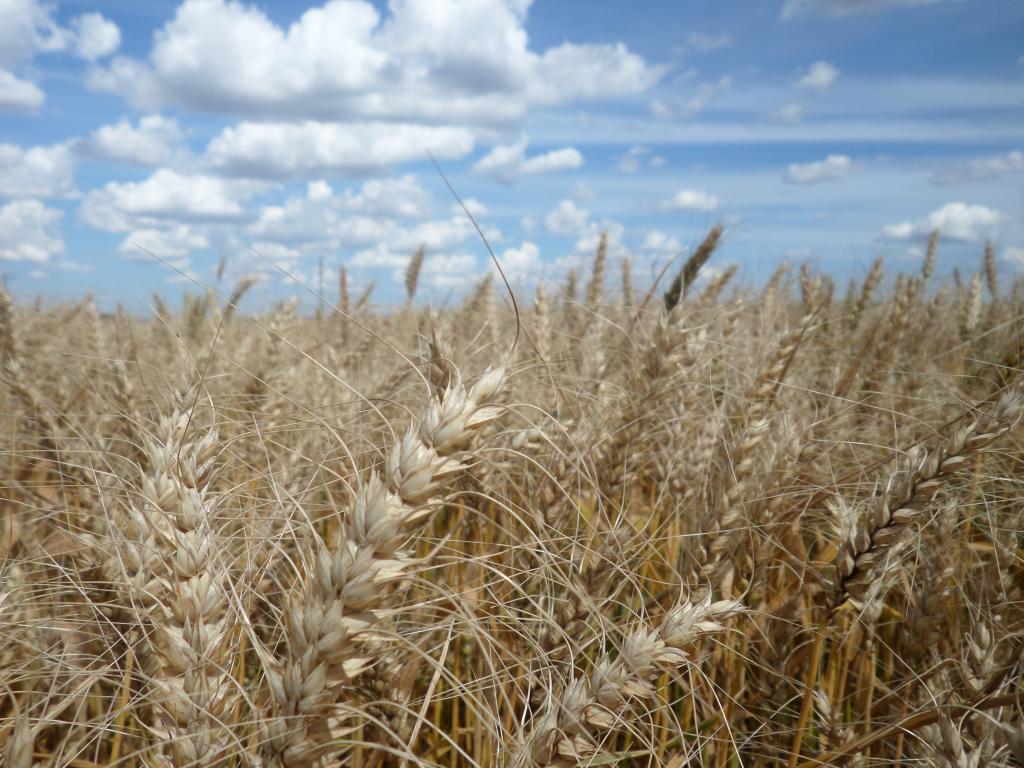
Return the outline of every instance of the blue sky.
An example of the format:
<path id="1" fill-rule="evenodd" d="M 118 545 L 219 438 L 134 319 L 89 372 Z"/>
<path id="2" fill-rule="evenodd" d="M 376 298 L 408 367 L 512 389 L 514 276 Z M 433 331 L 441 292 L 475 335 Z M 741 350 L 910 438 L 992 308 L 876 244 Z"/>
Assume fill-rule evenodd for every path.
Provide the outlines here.
<path id="1" fill-rule="evenodd" d="M 227 258 L 227 283 L 249 273 L 263 277 L 256 296 L 266 300 L 298 291 L 293 279 L 316 286 L 321 261 L 330 293 L 343 263 L 356 287 L 374 279 L 380 302 L 400 299 L 403 267 L 420 242 L 428 245 L 423 292 L 434 300 L 465 290 L 490 269 L 485 250 L 427 158 L 432 153 L 481 223 L 508 272 L 523 292 L 589 261 L 600 232 L 608 231 L 613 259 L 630 258 L 641 281 L 721 220 L 728 234 L 718 264 L 737 263 L 752 284 L 784 262 L 809 261 L 843 283 L 882 253 L 893 268 L 916 269 L 930 229 L 944 230 L 941 269 L 977 270 L 985 240 L 993 241 L 1005 278 L 1024 273 L 1024 5 L 1015 0 L 780 0 L 643 2 L 524 0 L 338 0 L 321 4 L 200 0 L 170 2 L 0 0 L 0 273 L 15 294 L 61 300 L 92 292 L 102 304 L 143 307 L 152 291 L 178 292 L 189 279 L 214 288 L 216 263 Z"/>

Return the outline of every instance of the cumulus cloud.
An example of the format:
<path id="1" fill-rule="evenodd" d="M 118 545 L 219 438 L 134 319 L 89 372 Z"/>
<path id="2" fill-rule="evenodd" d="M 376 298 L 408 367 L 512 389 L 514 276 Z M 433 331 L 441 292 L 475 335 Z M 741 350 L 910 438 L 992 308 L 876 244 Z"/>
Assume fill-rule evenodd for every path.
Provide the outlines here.
<path id="1" fill-rule="evenodd" d="M 53 18 L 56 4 L 42 3 L 37 0 L 4 0 L 1 11 L 4 22 L 0 29 L 0 67 L 9 69 L 42 53 L 68 52 L 90 61 L 112 53 L 120 45 L 120 32 L 116 24 L 95 12 L 82 14 L 71 21 L 70 27 L 63 27 Z"/>
<path id="2" fill-rule="evenodd" d="M 428 257 L 423 269 L 424 284 L 436 287 L 461 287 L 476 274 L 475 258 L 466 253 L 467 245 L 477 239 L 476 229 L 460 207 L 454 206 L 439 211 L 437 203 L 412 174 L 400 178 L 374 179 L 354 188 L 336 189 L 323 179 L 309 182 L 304 195 L 289 196 L 282 203 L 260 207 L 256 220 L 244 229 L 255 241 L 253 247 L 276 262 L 294 263 L 299 268 L 303 262 L 327 252 L 345 252 L 353 255 L 347 263 L 357 281 L 362 270 L 392 269 L 400 277 L 414 251 L 421 245 L 426 245 Z M 465 203 L 479 220 L 486 216 L 486 209 L 470 197 Z M 485 234 L 493 242 L 501 241 L 501 231 L 484 223 Z"/>
<path id="3" fill-rule="evenodd" d="M 148 259 L 150 253 L 165 259 L 182 259 L 190 255 L 193 250 L 207 248 L 211 245 L 209 239 L 189 225 L 181 224 L 164 229 L 144 228 L 131 231 L 119 246 L 118 251 L 130 257 Z"/>
<path id="4" fill-rule="evenodd" d="M 393 220 L 424 218 L 430 214 L 432 199 L 411 174 L 397 179 L 369 180 L 357 190 L 347 189 L 337 194 L 326 181 L 319 180 L 309 183 L 305 197 L 292 196 L 281 204 L 262 207 L 255 222 L 248 227 L 249 232 L 264 239 L 294 244 L 323 244 L 335 247 L 348 246 L 366 247 L 378 241 L 393 237 L 397 226 Z"/>
<path id="5" fill-rule="evenodd" d="M 116 51 L 120 45 L 121 39 L 120 31 L 117 25 L 100 14 L 94 12 L 84 14 L 76 18 L 72 25 L 74 32 L 74 44 L 77 55 L 85 60 L 93 61 L 109 55 Z"/>
<path id="6" fill-rule="evenodd" d="M 165 164 L 181 151 L 184 140 L 184 133 L 176 120 L 158 115 L 143 116 L 135 125 L 126 120 L 100 127 L 79 147 L 85 153 L 112 160 L 147 166 Z"/>
<path id="7" fill-rule="evenodd" d="M 46 206 L 38 200 L 27 199 L 12 201 L 0 207 L 0 261 L 24 261 L 40 263 L 48 261 L 50 257 L 62 253 L 66 247 L 57 227 L 63 215 L 61 211 Z"/>
<path id="8" fill-rule="evenodd" d="M 719 205 L 719 198 L 701 190 L 684 189 L 678 191 L 674 196 L 664 203 L 663 207 L 667 210 L 684 211 L 695 211 L 710 212 L 716 210 Z"/>
<path id="9" fill-rule="evenodd" d="M 944 238 L 962 241 L 977 241 L 990 237 L 995 227 L 1003 220 L 1003 216 L 999 211 L 980 205 L 970 205 L 960 202 L 951 202 L 915 221 L 905 221 L 887 226 L 882 230 L 885 237 L 895 240 L 922 239 L 928 237 L 933 230 L 939 229 Z"/>
<path id="10" fill-rule="evenodd" d="M 7 110 L 17 112 L 32 112 L 38 109 L 46 99 L 42 90 L 32 82 L 20 79 L 10 72 L 0 69 L 0 110 Z"/>
<path id="11" fill-rule="evenodd" d="M 650 104 L 650 110 L 658 118 L 690 118 L 695 116 L 706 109 L 720 93 L 730 88 L 732 84 L 732 76 L 724 75 L 717 80 L 699 84 L 694 94 L 687 99 L 677 100 L 654 99 Z"/>
<path id="12" fill-rule="evenodd" d="M 67 144 L 59 144 L 47 147 L 34 147 L 27 149 L 11 144 L 0 144 L 0 196 L 22 198 L 43 198 L 70 194 L 73 190 L 73 156 Z"/>
<path id="13" fill-rule="evenodd" d="M 789 164 L 783 177 L 787 183 L 796 184 L 814 184 L 830 180 L 835 180 L 846 176 L 854 166 L 853 162 L 849 156 L 832 154 L 827 156 L 825 160 L 803 164 Z"/>
<path id="14" fill-rule="evenodd" d="M 564 271 L 587 264 L 593 258 L 603 233 L 607 236 L 608 258 L 614 260 L 626 257 L 630 253 L 623 243 L 624 229 L 620 223 L 611 219 L 593 220 L 588 210 L 578 207 L 572 200 L 564 199 L 544 217 L 544 227 L 547 232 L 562 237 L 570 237 L 575 239 L 570 255 L 556 258 L 550 265 L 557 271 Z"/>
<path id="15" fill-rule="evenodd" d="M 81 209 L 86 222 L 95 228 L 107 231 L 125 231 L 173 222 L 229 222 L 242 220 L 246 214 L 244 203 L 259 188 L 253 185 L 201 174 L 186 175 L 167 168 L 161 168 L 141 182 L 109 182 L 100 189 L 91 190 L 86 196 Z"/>
<path id="16" fill-rule="evenodd" d="M 839 70 L 829 62 L 823 61 L 817 61 L 810 65 L 797 81 L 797 86 L 804 89 L 823 92 L 829 89 L 839 76 Z"/>
<path id="17" fill-rule="evenodd" d="M 476 257 L 467 253 L 443 253 L 428 256 L 422 268 L 421 275 L 427 286 L 437 289 L 466 289 L 478 278 Z M 405 267 L 393 271 L 394 281 L 399 282 L 404 279 Z"/>
<path id="18" fill-rule="evenodd" d="M 366 0 L 331 2 L 309 9 L 285 29 L 255 6 L 223 0 L 186 0 L 157 34 L 147 62 L 121 57 L 90 75 L 89 87 L 117 92 L 151 107 L 154 102 L 176 103 L 200 111 L 238 113 L 251 117 L 365 120 L 459 124 L 494 124 L 520 120 L 528 103 L 560 103 L 635 94 L 649 89 L 664 75 L 665 67 L 653 66 L 621 44 L 564 44 L 540 53 L 530 50 L 524 23 L 528 4 L 515 0 L 408 0 L 392 3 L 386 19 Z"/>
<path id="19" fill-rule="evenodd" d="M 472 134 L 464 128 L 402 124 L 356 123 L 347 124 L 306 121 L 298 123 L 245 123 L 223 130 L 207 147 L 204 160 L 211 167 L 223 173 L 254 178 L 289 178 L 328 173 L 351 175 L 371 172 L 396 164 L 426 157 L 429 152 L 438 158 L 457 159 L 472 151 L 474 143 Z"/>
<path id="20" fill-rule="evenodd" d="M 33 112 L 41 106 L 45 99 L 43 91 L 34 83 L 18 75 L 16 70 L 39 54 L 66 51 L 85 59 L 94 60 L 112 52 L 120 44 L 120 33 L 116 25 L 98 13 L 86 13 L 72 20 L 70 27 L 62 27 L 54 18 L 55 4 L 42 3 L 37 0 L 1 0 L 0 6 L 0 110 L 23 112 Z"/>
<path id="21" fill-rule="evenodd" d="M 472 167 L 476 174 L 508 184 L 514 183 L 526 176 L 577 169 L 583 165 L 583 157 L 575 148 L 567 147 L 528 157 L 526 155 L 528 141 L 525 137 L 510 145 L 497 145 Z"/>
<path id="22" fill-rule="evenodd" d="M 569 237 L 582 235 L 586 230 L 589 220 L 590 213 L 585 209 L 580 208 L 571 200 L 566 199 L 559 202 L 557 206 L 547 214 L 544 220 L 545 229 L 552 234 Z"/>
<path id="23" fill-rule="evenodd" d="M 680 241 L 675 236 L 671 236 L 660 230 L 655 229 L 647 232 L 641 245 L 641 250 L 647 252 L 661 253 L 670 252 L 679 252 L 682 248 Z"/>
<path id="24" fill-rule="evenodd" d="M 819 10 L 835 15 L 850 15 L 855 13 L 899 7 L 915 7 L 936 4 L 948 0 L 786 0 L 781 16 L 784 21 L 811 10 Z"/>
<path id="25" fill-rule="evenodd" d="M 519 281 L 527 282 L 537 278 L 541 270 L 542 264 L 540 258 L 540 251 L 537 245 L 529 241 L 524 241 L 520 246 L 506 249 L 499 258 L 501 266 L 509 280 L 514 282 Z M 492 264 L 492 270 L 496 270 Z"/>
<path id="26" fill-rule="evenodd" d="M 939 185 L 946 185 L 987 180 L 1008 174 L 1024 172 L 1024 153 L 1017 151 L 1011 151 L 1004 154 L 974 159 L 962 165 L 952 167 L 939 171 L 931 177 L 932 183 Z"/>

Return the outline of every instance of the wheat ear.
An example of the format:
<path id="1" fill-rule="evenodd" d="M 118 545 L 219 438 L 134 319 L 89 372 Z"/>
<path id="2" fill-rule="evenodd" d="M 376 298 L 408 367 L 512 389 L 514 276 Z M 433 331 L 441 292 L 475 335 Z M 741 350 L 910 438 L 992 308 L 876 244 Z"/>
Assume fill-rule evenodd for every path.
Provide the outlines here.
<path id="1" fill-rule="evenodd" d="M 848 598 L 862 598 L 872 583 L 875 568 L 883 561 L 887 552 L 902 539 L 909 527 L 921 520 L 932 498 L 950 476 L 964 467 L 974 454 L 1009 431 L 1024 410 L 1024 405 L 1016 391 L 1004 395 L 997 404 L 994 414 L 980 416 L 958 431 L 945 446 L 930 452 L 922 446 L 915 446 L 903 456 L 897 469 L 888 478 L 882 492 L 875 500 L 868 514 L 862 515 L 852 528 L 835 559 L 836 580 L 833 608 L 839 608 Z"/>
<path id="2" fill-rule="evenodd" d="M 337 545 L 332 548 L 317 535 L 311 569 L 285 609 L 285 657 L 280 661 L 267 661 L 265 670 L 273 701 L 270 716 L 263 724 L 263 755 L 273 766 L 308 766 L 321 757 L 332 740 L 328 719 L 335 714 L 345 687 L 374 660 L 364 645 L 383 616 L 382 605 L 389 589 L 405 578 L 413 559 L 405 548 L 411 528 L 423 522 L 443 504 L 440 495 L 448 481 L 465 469 L 469 444 L 476 431 L 500 416 L 501 408 L 491 405 L 505 379 L 505 368 L 491 369 L 468 391 L 457 381 L 428 407 L 419 421 L 390 449 L 381 468 L 373 472 L 358 493 L 341 528 Z"/>
<path id="3" fill-rule="evenodd" d="M 713 602 L 709 597 L 700 604 L 682 602 L 670 611 L 657 629 L 643 627 L 629 634 L 623 641 L 618 658 L 598 660 L 587 678 L 572 679 L 557 698 L 548 703 L 548 711 L 529 735 L 516 761 L 522 766 L 588 765 L 610 733 L 628 723 L 635 700 L 649 698 L 655 693 L 653 682 L 661 672 L 674 669 L 691 661 L 688 649 L 701 638 L 725 630 L 723 622 L 745 610 L 740 603 L 729 600 Z"/>

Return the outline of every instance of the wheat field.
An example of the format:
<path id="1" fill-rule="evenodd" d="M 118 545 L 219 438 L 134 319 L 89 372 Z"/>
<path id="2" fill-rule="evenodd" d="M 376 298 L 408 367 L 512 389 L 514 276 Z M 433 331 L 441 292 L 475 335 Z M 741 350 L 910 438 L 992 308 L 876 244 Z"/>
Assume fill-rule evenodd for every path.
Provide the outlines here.
<path id="1" fill-rule="evenodd" d="M 242 299 L 250 284 L 189 294 L 179 311 L 157 297 L 152 316 L 98 312 L 91 300 L 46 307 L 0 297 L 0 461 L 0 739 L 4 766 L 672 766 L 1024 766 L 1024 436 L 1020 424 L 1024 282 L 1000 283 L 991 250 L 977 256 L 977 274 L 944 276 L 940 233 L 933 234 L 921 270 L 898 275 L 879 260 L 846 288 L 806 267 L 783 268 L 756 288 L 728 264 L 728 234 L 718 227 L 649 286 L 633 280 L 629 263 L 611 264 L 603 241 L 589 269 L 513 301 L 499 277 L 484 279 L 461 305 L 432 309 L 415 300 L 423 251 L 409 263 L 406 305 L 379 310 L 370 291 L 351 295 L 346 277 L 308 312 L 289 301 L 261 312 Z"/>

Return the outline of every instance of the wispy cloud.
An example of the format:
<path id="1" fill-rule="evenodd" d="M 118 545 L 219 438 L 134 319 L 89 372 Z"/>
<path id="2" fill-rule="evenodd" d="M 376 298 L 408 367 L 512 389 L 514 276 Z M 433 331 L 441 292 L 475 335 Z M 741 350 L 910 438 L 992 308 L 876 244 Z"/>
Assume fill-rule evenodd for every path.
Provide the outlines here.
<path id="1" fill-rule="evenodd" d="M 781 15 L 782 20 L 790 19 L 806 12 L 815 10 L 841 16 L 898 7 L 909 8 L 913 7 L 937 4 L 948 0 L 786 0 Z"/>
<path id="2" fill-rule="evenodd" d="M 616 166 L 618 170 L 624 173 L 636 173 L 644 166 L 655 168 L 663 167 L 667 162 L 664 156 L 652 154 L 651 148 L 643 145 L 633 145 L 621 156 Z"/>
<path id="3" fill-rule="evenodd" d="M 714 81 L 701 83 L 690 97 L 679 99 L 655 99 L 650 104 L 651 113 L 660 118 L 691 118 L 704 111 L 718 95 L 732 86 L 732 76 L 725 75 Z"/>
<path id="4" fill-rule="evenodd" d="M 955 165 L 936 172 L 931 178 L 932 183 L 939 185 L 947 185 L 988 180 L 1012 173 L 1024 173 L 1024 153 L 1017 151 L 1011 151 L 1004 154 L 974 159 L 964 164 Z"/>
<path id="5" fill-rule="evenodd" d="M 824 181 L 835 180 L 847 175 L 854 167 L 853 162 L 849 156 L 832 154 L 820 161 L 803 164 L 790 164 L 787 168 L 783 178 L 787 183 L 796 184 L 816 184 Z"/>
<path id="6" fill-rule="evenodd" d="M 734 46 L 733 37 L 727 33 L 716 33 L 718 34 L 696 32 L 692 32 L 687 36 L 686 43 L 677 49 L 679 53 L 685 53 L 689 51 L 695 51 L 703 53 L 710 52 Z"/>

